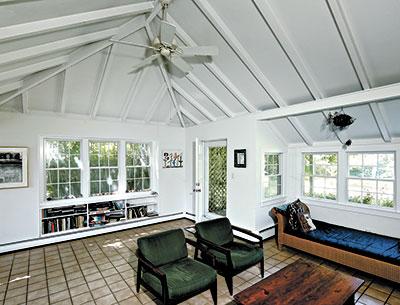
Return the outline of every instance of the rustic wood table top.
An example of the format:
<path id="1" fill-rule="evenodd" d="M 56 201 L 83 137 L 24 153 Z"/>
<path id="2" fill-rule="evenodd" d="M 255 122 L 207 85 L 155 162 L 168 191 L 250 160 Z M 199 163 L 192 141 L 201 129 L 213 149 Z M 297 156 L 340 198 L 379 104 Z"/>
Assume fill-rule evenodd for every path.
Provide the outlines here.
<path id="1" fill-rule="evenodd" d="M 263 304 L 274 305 L 333 305 L 354 304 L 354 294 L 363 284 L 364 280 L 322 266 L 299 259 L 299 260 L 286 267 L 237 294 L 233 297 L 236 303 L 244 305 L 259 305 Z"/>

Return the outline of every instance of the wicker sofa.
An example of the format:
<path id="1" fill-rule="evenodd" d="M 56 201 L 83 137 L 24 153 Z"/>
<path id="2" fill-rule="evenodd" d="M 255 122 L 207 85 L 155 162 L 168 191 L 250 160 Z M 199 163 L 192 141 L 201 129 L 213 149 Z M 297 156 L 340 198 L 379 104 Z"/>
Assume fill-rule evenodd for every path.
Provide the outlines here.
<path id="1" fill-rule="evenodd" d="M 288 221 L 285 212 L 284 207 L 277 207 L 272 209 L 272 214 L 277 218 L 277 233 L 276 237 L 278 248 L 281 249 L 283 245 L 294 248 L 313 255 L 374 275 L 395 282 L 400 283 L 400 251 L 397 257 L 395 251 L 399 251 L 400 249 L 392 250 L 392 257 L 386 258 L 375 255 L 366 251 L 358 251 L 352 248 L 330 242 L 328 237 L 326 242 L 322 239 L 318 240 L 310 238 L 304 234 L 299 234 L 292 232 L 288 227 Z M 345 228 L 348 232 L 352 232 L 362 237 L 367 238 L 373 234 Z M 396 243 L 398 242 L 395 238 L 391 239 L 386 237 L 380 237 Z M 324 232 L 320 230 L 319 235 L 323 235 Z M 317 231 L 319 226 L 317 223 Z"/>

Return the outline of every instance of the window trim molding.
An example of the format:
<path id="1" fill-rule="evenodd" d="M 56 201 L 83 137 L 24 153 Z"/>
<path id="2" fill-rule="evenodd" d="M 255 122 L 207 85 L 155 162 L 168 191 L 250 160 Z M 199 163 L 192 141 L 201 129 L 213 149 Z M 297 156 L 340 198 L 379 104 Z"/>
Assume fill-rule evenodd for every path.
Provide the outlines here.
<path id="1" fill-rule="evenodd" d="M 285 197 L 285 178 L 284 176 L 285 170 L 284 153 L 282 152 L 264 151 L 262 155 L 261 166 L 261 201 L 264 202 L 276 201 L 281 199 Z M 265 163 L 265 155 L 278 155 L 279 159 L 279 170 L 280 174 L 274 176 L 281 176 L 281 194 L 280 194 L 273 196 L 266 197 L 265 194 L 263 181 L 264 183 Z M 271 176 L 273 175 L 268 175 Z"/>
<path id="2" fill-rule="evenodd" d="M 38 147 L 39 161 L 39 207 L 45 207 L 57 205 L 58 206 L 73 204 L 87 203 L 96 200 L 115 200 L 129 198 L 138 198 L 150 195 L 154 191 L 158 192 L 159 184 L 155 179 L 159 179 L 159 172 L 158 159 L 159 145 L 157 141 L 132 139 L 126 138 L 115 138 L 83 136 L 59 135 L 53 135 L 38 135 L 39 143 Z M 122 150 L 120 145 L 124 145 L 123 151 L 125 152 L 125 143 L 145 143 L 151 145 L 151 166 L 151 177 L 151 191 L 126 193 L 124 188 L 121 188 L 123 182 L 125 186 L 126 181 L 121 181 L 121 173 L 118 178 L 119 186 L 119 191 L 115 194 L 100 196 L 90 196 L 90 175 L 89 152 L 89 141 L 110 142 L 117 142 L 119 147 L 118 168 L 122 166 L 124 171 L 126 170 L 125 166 L 125 154 L 121 154 Z M 81 190 L 83 198 L 65 199 L 46 201 L 46 190 L 45 149 L 45 140 L 72 141 L 79 141 L 81 144 L 81 160 L 83 164 L 81 171 Z"/>

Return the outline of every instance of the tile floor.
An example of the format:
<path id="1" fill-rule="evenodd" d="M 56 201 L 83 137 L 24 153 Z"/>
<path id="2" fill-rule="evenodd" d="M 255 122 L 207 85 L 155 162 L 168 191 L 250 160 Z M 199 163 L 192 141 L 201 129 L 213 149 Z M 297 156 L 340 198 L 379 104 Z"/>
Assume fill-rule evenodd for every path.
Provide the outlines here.
<path id="1" fill-rule="evenodd" d="M 180 220 L 146 227 L 133 229 L 99 236 L 6 254 L 0 256 L 0 304 L 6 305 L 15 304 L 95 304 L 99 305 L 126 304 L 158 304 L 152 295 L 142 290 L 136 294 L 135 287 L 136 258 L 134 254 L 136 247 L 136 240 L 141 236 L 173 228 L 191 225 L 189 220 Z M 337 269 L 362 277 L 366 282 L 357 294 L 357 304 L 381 304 L 400 305 L 400 286 L 377 279 L 365 275 L 286 248 L 282 252 L 277 249 L 273 240 L 267 240 L 265 244 L 265 268 L 267 276 L 286 266 L 301 257 Z M 234 278 L 235 294 L 260 280 L 258 267 L 254 267 Z M 229 295 L 223 278 L 218 277 L 218 304 L 225 304 L 232 303 L 232 299 Z M 184 304 L 212 304 L 210 293 L 206 292 L 189 300 Z"/>

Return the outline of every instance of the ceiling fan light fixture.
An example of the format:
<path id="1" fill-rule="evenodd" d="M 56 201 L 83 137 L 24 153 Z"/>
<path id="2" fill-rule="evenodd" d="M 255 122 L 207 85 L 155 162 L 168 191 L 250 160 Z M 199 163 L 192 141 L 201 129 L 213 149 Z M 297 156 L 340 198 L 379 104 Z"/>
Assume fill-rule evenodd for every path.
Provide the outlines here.
<path id="1" fill-rule="evenodd" d="M 330 113 L 328 114 L 327 123 L 331 128 L 333 130 L 342 130 L 346 129 L 355 122 L 356 119 L 345 113 L 344 113 L 342 109 L 340 112 Z"/>
<path id="2" fill-rule="evenodd" d="M 165 57 L 169 57 L 171 55 L 171 51 L 167 48 L 163 47 L 164 48 L 161 48 L 160 54 Z"/>

